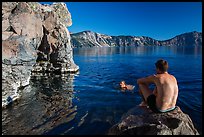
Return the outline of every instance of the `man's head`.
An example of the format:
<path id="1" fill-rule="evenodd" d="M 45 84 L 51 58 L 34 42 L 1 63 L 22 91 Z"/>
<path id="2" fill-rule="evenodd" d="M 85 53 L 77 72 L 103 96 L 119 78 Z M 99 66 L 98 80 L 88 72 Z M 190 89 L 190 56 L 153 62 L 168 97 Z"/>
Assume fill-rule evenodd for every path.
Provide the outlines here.
<path id="1" fill-rule="evenodd" d="M 155 64 L 157 72 L 158 73 L 163 73 L 167 72 L 168 68 L 168 62 L 162 59 L 158 60 Z"/>
<path id="2" fill-rule="evenodd" d="M 126 86 L 126 85 L 125 81 L 121 81 L 120 84 L 121 88 L 127 87 Z"/>

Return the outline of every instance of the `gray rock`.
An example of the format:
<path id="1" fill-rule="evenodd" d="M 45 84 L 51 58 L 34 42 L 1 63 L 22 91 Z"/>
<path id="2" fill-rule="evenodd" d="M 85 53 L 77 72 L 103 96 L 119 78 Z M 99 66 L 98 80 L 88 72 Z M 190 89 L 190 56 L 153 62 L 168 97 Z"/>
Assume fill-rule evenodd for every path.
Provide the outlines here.
<path id="1" fill-rule="evenodd" d="M 126 114 L 122 117 L 121 121 L 109 129 L 108 135 L 113 135 L 199 135 L 198 131 L 195 128 L 192 121 L 188 115 L 183 113 L 179 107 L 177 106 L 178 107 L 174 110 L 170 112 L 164 113 L 154 113 L 147 109 L 143 113 L 139 115 L 135 113 L 139 108 L 137 107 L 131 110 Z"/>
<path id="2" fill-rule="evenodd" d="M 20 97 L 19 90 L 19 89 L 28 85 L 29 83 L 32 67 L 33 66 L 21 65 L 8 65 L 2 64 L 2 107 L 4 107 L 13 101 L 19 98 Z"/>
<path id="3" fill-rule="evenodd" d="M 36 2 L 3 2 L 2 5 L 2 59 L 2 102 L 2 107 L 8 104 L 16 99 L 20 97 L 19 88 L 23 87 L 29 84 L 29 80 L 31 75 L 32 70 L 35 72 L 46 72 L 59 71 L 60 73 L 69 72 L 74 72 L 78 71 L 79 67 L 75 64 L 73 60 L 72 49 L 70 42 L 70 36 L 69 32 L 66 27 L 70 26 L 72 24 L 71 15 L 68 10 L 64 3 L 56 3 L 52 5 L 42 5 Z M 43 65 L 39 62 L 43 62 L 46 61 Z"/>

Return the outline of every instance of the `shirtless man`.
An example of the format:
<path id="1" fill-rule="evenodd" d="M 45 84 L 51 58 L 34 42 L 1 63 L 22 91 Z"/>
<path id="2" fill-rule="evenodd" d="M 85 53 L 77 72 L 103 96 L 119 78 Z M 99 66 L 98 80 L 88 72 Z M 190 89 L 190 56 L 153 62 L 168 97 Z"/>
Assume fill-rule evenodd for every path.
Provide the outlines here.
<path id="1" fill-rule="evenodd" d="M 167 61 L 160 59 L 162 60 L 159 60 L 155 63 L 157 75 L 153 75 L 143 78 L 141 78 L 137 80 L 137 84 L 139 85 L 139 91 L 142 95 L 143 97 L 145 102 L 153 112 L 158 112 L 156 113 L 163 112 L 167 112 L 175 109 L 175 107 L 178 95 L 178 87 L 176 78 L 172 75 L 171 75 L 167 72 L 168 68 L 168 64 Z M 148 85 L 153 83 L 156 86 L 153 92 L 149 89 Z M 144 105 L 144 102 L 140 103 Z"/>

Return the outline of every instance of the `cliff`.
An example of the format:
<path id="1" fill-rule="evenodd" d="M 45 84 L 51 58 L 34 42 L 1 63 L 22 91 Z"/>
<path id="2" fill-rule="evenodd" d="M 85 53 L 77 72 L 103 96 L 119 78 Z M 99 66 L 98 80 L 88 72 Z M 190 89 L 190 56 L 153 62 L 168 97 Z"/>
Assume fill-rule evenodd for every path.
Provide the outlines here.
<path id="1" fill-rule="evenodd" d="M 2 107 L 8 104 L 14 100 L 20 97 L 20 88 L 24 87 L 29 84 L 30 77 L 32 72 L 57 72 L 61 73 L 68 72 L 75 72 L 80 68 L 73 62 L 72 48 L 70 42 L 70 36 L 69 32 L 66 28 L 72 25 L 71 15 L 68 10 L 64 3 L 55 3 L 52 5 L 42 5 L 36 2 L 2 2 Z"/>
<path id="2" fill-rule="evenodd" d="M 84 31 L 82 32 L 71 34 L 71 42 L 72 46 L 77 48 L 82 47 L 102 47 L 121 46 L 156 46 L 154 45 L 163 46 L 174 46 L 172 45 L 179 46 L 197 46 L 202 45 L 202 33 L 198 32 L 191 32 L 182 34 L 174 37 L 174 38 L 167 40 L 162 41 L 156 40 L 152 38 L 144 36 L 111 36 L 103 34 L 97 33 L 90 31 Z"/>
<path id="3" fill-rule="evenodd" d="M 185 33 L 177 36 L 171 39 L 163 41 L 159 41 L 161 42 L 161 45 L 168 46 L 176 45 L 177 46 L 202 46 L 202 33 L 194 31 L 193 32 Z"/>

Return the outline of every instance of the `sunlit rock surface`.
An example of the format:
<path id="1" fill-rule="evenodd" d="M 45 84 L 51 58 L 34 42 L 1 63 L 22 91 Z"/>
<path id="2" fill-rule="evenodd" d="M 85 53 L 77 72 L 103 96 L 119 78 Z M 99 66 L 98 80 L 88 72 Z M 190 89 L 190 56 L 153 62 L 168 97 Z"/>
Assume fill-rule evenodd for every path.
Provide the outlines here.
<path id="1" fill-rule="evenodd" d="M 59 73 L 70 72 L 74 72 L 78 71 L 79 67 L 74 63 L 73 58 L 73 53 L 70 42 L 70 36 L 69 32 L 66 28 L 72 25 L 71 15 L 68 10 L 64 3 L 55 3 L 52 5 L 42 5 L 36 2 L 2 2 L 2 75 L 2 107 L 8 104 L 19 97 L 19 88 L 27 86 L 32 72 L 52 72 L 54 71 Z"/>
<path id="2" fill-rule="evenodd" d="M 76 48 L 85 47 L 105 47 L 124 46 L 202 46 L 202 32 L 195 32 L 197 31 L 181 34 L 182 35 L 178 35 L 170 39 L 161 41 L 145 36 L 126 36 L 122 35 L 118 36 L 111 36 L 94 32 L 90 31 L 82 31 L 84 32 L 75 33 L 71 34 L 71 45 Z"/>

